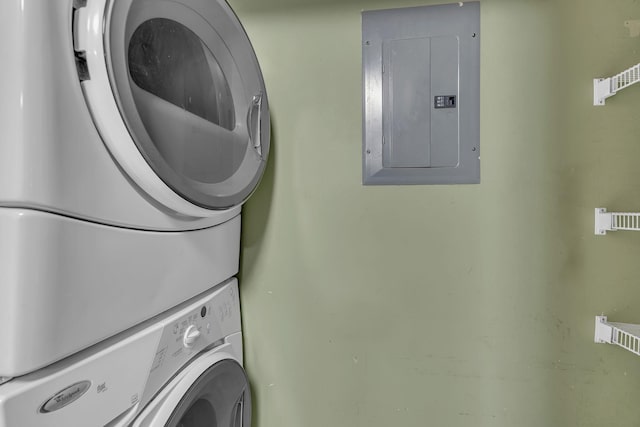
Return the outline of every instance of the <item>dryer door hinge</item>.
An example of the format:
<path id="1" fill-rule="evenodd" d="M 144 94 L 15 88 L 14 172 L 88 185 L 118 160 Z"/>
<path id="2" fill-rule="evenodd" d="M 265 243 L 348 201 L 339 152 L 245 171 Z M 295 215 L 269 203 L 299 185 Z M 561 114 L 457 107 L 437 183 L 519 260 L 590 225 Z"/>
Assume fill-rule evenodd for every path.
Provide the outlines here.
<path id="1" fill-rule="evenodd" d="M 90 80 L 90 76 L 87 62 L 86 57 L 86 51 L 74 51 L 75 57 L 76 66 L 78 74 L 80 81 Z"/>
<path id="2" fill-rule="evenodd" d="M 73 0 L 72 19 L 72 33 L 74 54 L 76 67 L 80 81 L 89 80 L 90 76 L 86 56 L 86 51 L 78 49 L 78 26 L 80 9 L 85 8 L 88 0 Z"/>

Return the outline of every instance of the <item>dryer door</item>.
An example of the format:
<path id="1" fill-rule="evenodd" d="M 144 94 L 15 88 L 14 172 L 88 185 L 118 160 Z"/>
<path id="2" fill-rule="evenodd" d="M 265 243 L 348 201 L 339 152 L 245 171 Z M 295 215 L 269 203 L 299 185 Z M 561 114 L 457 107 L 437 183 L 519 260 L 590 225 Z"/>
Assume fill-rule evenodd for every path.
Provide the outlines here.
<path id="1" fill-rule="evenodd" d="M 224 0 L 88 0 L 75 12 L 76 50 L 84 93 L 98 130 L 112 155 L 133 180 L 152 197 L 178 213 L 195 216 L 209 216 L 213 210 L 225 209 L 242 204 L 256 187 L 264 171 L 270 143 L 269 111 L 262 75 L 252 47 L 238 19 Z"/>

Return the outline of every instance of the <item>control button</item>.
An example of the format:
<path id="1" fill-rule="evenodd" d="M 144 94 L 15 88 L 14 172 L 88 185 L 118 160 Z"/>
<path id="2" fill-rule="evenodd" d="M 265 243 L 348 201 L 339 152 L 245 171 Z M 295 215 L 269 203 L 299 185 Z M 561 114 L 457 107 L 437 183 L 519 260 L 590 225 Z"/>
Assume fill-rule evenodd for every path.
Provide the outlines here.
<path id="1" fill-rule="evenodd" d="M 187 329 L 184 334 L 183 339 L 183 343 L 184 347 L 189 348 L 193 347 L 193 346 L 200 336 L 201 334 L 196 325 L 192 325 L 187 328 Z"/>

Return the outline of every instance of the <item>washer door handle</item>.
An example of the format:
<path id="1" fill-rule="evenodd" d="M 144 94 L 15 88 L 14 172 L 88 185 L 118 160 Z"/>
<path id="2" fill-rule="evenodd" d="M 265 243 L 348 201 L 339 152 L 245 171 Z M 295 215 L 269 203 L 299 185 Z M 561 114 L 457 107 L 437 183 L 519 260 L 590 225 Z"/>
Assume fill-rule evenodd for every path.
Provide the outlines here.
<path id="1" fill-rule="evenodd" d="M 233 422 L 232 427 L 244 427 L 243 415 L 244 409 L 244 394 L 243 394 L 236 404 L 234 408 Z"/>

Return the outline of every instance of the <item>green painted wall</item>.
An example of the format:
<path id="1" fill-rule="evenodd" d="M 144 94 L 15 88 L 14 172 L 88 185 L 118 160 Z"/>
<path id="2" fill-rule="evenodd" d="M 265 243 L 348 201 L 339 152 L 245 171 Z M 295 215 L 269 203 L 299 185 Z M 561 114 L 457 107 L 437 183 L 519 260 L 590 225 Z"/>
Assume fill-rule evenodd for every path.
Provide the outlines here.
<path id="1" fill-rule="evenodd" d="M 640 61 L 640 37 L 632 37 L 623 22 L 640 18 L 640 2 L 633 0 L 482 0 L 481 119 L 482 184 L 463 186 L 362 187 L 361 182 L 361 10 L 427 4 L 410 1 L 231 0 L 252 39 L 263 68 L 273 115 L 273 150 L 266 176 L 245 209 L 241 282 L 247 368 L 253 385 L 256 427 L 367 427 L 412 426 L 456 427 L 639 426 L 640 420 L 640 358 L 614 346 L 593 344 L 594 316 L 605 312 L 612 321 L 640 322 L 640 234 L 620 232 L 597 238 L 593 233 L 593 208 L 640 211 L 640 85 L 620 92 L 603 107 L 592 107 L 592 78 L 610 76 Z"/>

